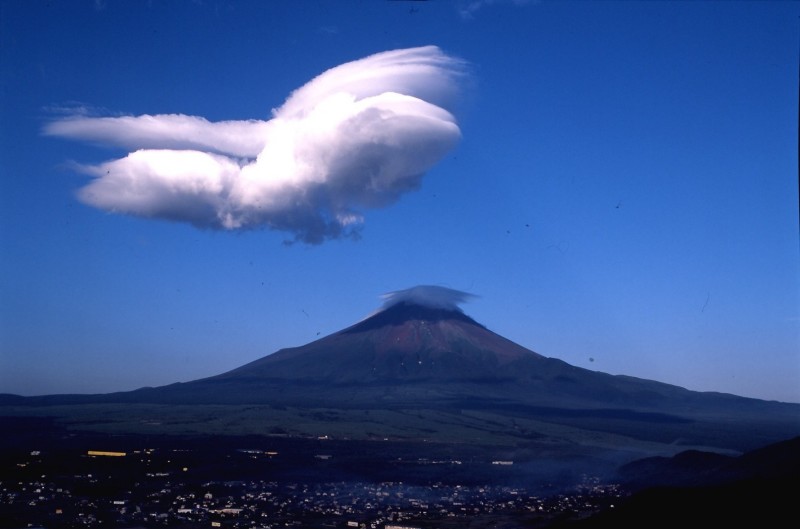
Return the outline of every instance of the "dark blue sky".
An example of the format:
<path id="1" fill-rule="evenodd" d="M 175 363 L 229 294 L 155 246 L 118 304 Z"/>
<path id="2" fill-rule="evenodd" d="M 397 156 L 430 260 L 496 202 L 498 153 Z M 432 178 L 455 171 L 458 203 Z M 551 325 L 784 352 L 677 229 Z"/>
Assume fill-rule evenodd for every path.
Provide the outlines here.
<path id="1" fill-rule="evenodd" d="M 587 368 L 663 381 L 693 389 L 800 402 L 800 257 L 798 253 L 797 102 L 800 5 L 787 2 L 359 2 L 97 1 L 56 2 L 5 0 L 0 11 L 0 392 L 31 394 L 125 390 L 218 374 L 282 348 L 300 345 L 356 322 L 380 305 L 379 295 L 425 283 L 476 293 L 463 310 L 489 328 L 533 350 Z M 239 168 L 228 174 L 222 202 L 203 163 L 169 182 L 201 182 L 203 201 L 186 200 L 188 191 L 167 186 L 164 166 L 155 167 L 145 200 L 117 182 L 93 202 L 80 190 L 113 170 L 133 171 L 135 146 L 122 144 L 119 122 L 88 140 L 76 133 L 44 134 L 52 124 L 83 117 L 90 129 L 102 118 L 172 114 L 235 123 L 232 145 L 219 146 L 218 128 L 188 127 L 235 165 L 258 154 L 232 154 L 250 135 L 246 120 L 269 121 L 294 91 L 329 69 L 381 52 L 436 45 L 457 74 L 437 73 L 411 82 L 408 95 L 451 113 L 452 121 L 368 129 L 388 142 L 402 137 L 396 161 L 409 170 L 385 175 L 373 194 L 370 181 L 356 179 L 365 149 L 334 164 L 326 156 L 364 138 L 315 125 L 274 135 L 320 162 L 283 189 L 277 214 L 256 213 L 235 201 Z M 335 227 L 345 211 L 360 215 L 358 240 L 333 233 L 302 242 L 320 217 Z M 335 165 L 343 176 L 338 187 L 307 187 L 307 182 Z M 216 218 L 232 206 L 246 229 L 187 220 Z M 147 125 L 148 148 L 174 149 Z M 181 153 L 168 167 L 194 168 Z M 160 134 L 173 134 L 178 125 L 171 121 Z M 451 82 L 459 93 L 437 90 Z M 309 109 L 318 99 L 302 99 Z"/>

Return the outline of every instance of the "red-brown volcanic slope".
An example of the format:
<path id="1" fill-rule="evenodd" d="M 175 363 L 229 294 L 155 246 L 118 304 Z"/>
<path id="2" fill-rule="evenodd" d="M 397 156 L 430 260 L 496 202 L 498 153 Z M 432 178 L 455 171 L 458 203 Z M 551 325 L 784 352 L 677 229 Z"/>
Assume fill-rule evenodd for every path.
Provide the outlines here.
<path id="1" fill-rule="evenodd" d="M 282 350 L 223 375 L 222 377 L 251 377 L 328 380 L 338 382 L 356 381 L 361 382 L 387 379 L 412 380 L 439 378 L 450 380 L 464 380 L 506 378 L 510 376 L 509 366 L 516 363 L 544 359 L 539 355 L 492 332 L 457 310 L 440 309 L 400 302 L 349 328 L 301 347 Z"/>

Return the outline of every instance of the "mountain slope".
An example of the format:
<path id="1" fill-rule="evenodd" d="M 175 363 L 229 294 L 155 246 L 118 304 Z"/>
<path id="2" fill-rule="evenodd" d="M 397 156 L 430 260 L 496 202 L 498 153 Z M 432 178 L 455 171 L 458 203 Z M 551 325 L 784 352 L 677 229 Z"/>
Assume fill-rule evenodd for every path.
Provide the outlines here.
<path id="1" fill-rule="evenodd" d="M 0 399 L 0 403 L 27 406 L 97 405 L 101 404 L 178 406 L 193 417 L 198 406 L 229 406 L 251 418 L 250 409 L 259 409 L 259 421 L 246 420 L 247 427 L 257 432 L 280 425 L 280 431 L 291 431 L 291 422 L 303 421 L 294 431 L 324 433 L 334 429 L 351 438 L 401 434 L 410 438 L 464 438 L 571 446 L 660 446 L 669 454 L 692 447 L 737 451 L 800 435 L 800 405 L 750 399 L 727 394 L 695 392 L 664 383 L 588 370 L 537 354 L 487 329 L 453 306 L 430 305 L 407 299 L 394 303 L 357 324 L 303 346 L 284 349 L 223 374 L 190 382 L 104 395 L 74 395 Z M 204 428 L 200 421 L 170 417 L 171 424 L 191 424 L 191 430 Z M 380 421 L 362 419 L 371 411 L 383 417 Z"/>
<path id="2" fill-rule="evenodd" d="M 742 411 L 749 409 L 756 413 L 763 408 L 763 401 L 715 393 L 698 393 L 667 384 L 625 376 L 616 376 L 572 366 L 558 359 L 544 357 L 494 333 L 458 310 L 435 308 L 407 302 L 400 302 L 348 328 L 303 346 L 282 350 L 223 374 L 205 379 L 140 392 L 165 395 L 185 392 L 192 394 L 192 399 L 206 399 L 210 402 L 307 402 L 317 395 L 324 403 L 341 405 L 355 402 L 364 393 L 362 405 L 380 404 L 384 395 L 401 396 L 410 401 L 440 398 L 433 405 L 454 401 L 477 400 L 472 406 L 490 406 L 494 404 L 565 407 L 594 409 L 622 408 L 646 411 L 678 410 L 715 412 L 735 405 Z M 230 389 L 212 391 L 212 387 Z"/>
<path id="3" fill-rule="evenodd" d="M 328 383 L 365 383 L 433 380 L 439 382 L 463 380 L 486 381 L 507 380 L 514 374 L 513 366 L 520 362 L 537 361 L 542 357 L 488 330 L 461 312 L 400 303 L 383 311 L 351 327 L 301 347 L 282 350 L 215 378 L 251 378 L 301 380 L 315 380 Z"/>

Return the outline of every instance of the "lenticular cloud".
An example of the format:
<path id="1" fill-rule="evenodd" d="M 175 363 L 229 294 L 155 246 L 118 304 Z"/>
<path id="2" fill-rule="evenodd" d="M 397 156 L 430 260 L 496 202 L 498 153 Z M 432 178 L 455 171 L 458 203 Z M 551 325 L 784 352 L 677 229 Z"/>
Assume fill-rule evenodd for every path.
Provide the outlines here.
<path id="1" fill-rule="evenodd" d="M 263 227 L 290 233 L 294 239 L 317 245 L 327 239 L 357 234 L 364 209 L 384 207 L 420 185 L 423 175 L 457 144 L 461 133 L 453 115 L 443 107 L 455 94 L 464 63 L 431 46 L 380 53 L 330 69 L 292 93 L 270 120 L 210 122 L 201 117 L 181 115 L 150 115 L 115 117 L 67 116 L 45 125 L 44 134 L 120 146 L 131 151 L 127 156 L 96 165 L 78 165 L 95 179 L 79 191 L 79 198 L 87 204 L 112 212 L 191 223 L 197 226 L 230 230 Z"/>
<path id="2" fill-rule="evenodd" d="M 470 293 L 444 287 L 433 285 L 420 285 L 408 289 L 395 291 L 387 293 L 381 296 L 384 300 L 383 309 L 405 302 L 421 305 L 432 308 L 460 311 L 459 305 L 468 301 L 476 296 Z"/>

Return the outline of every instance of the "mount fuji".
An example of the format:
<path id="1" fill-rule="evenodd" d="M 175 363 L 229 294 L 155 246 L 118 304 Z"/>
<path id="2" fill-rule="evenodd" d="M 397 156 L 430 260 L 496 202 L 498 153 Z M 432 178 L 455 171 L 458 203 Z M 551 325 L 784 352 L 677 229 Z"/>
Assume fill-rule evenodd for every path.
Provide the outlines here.
<path id="1" fill-rule="evenodd" d="M 522 444 L 539 441 L 559 445 L 647 445 L 656 452 L 665 447 L 703 447 L 721 451 L 741 451 L 800 435 L 800 405 L 761 400 L 720 393 L 697 392 L 661 382 L 589 370 L 538 354 L 495 333 L 466 315 L 458 306 L 471 295 L 442 287 L 422 286 L 389 294 L 382 309 L 356 324 L 302 346 L 283 349 L 225 373 L 189 382 L 103 395 L 54 395 L 35 397 L 3 396 L 0 403 L 28 407 L 76 406 L 89 409 L 86 405 L 155 406 L 162 411 L 169 409 L 175 424 L 183 419 L 173 417 L 177 408 L 194 419 L 183 421 L 196 431 L 205 428 L 197 410 L 215 406 L 216 413 L 247 417 L 236 423 L 244 433 L 284 432 L 314 435 L 332 431 L 345 438 L 401 437 Z"/>

